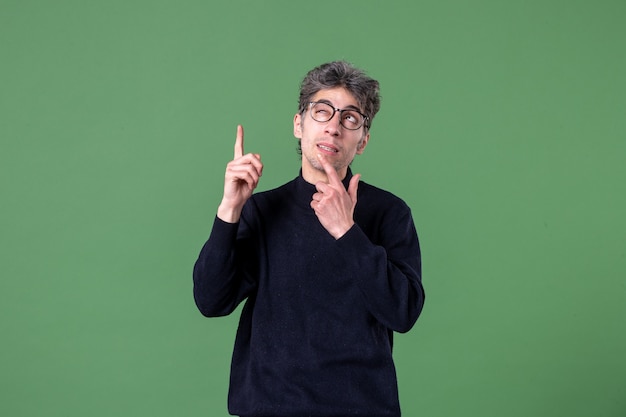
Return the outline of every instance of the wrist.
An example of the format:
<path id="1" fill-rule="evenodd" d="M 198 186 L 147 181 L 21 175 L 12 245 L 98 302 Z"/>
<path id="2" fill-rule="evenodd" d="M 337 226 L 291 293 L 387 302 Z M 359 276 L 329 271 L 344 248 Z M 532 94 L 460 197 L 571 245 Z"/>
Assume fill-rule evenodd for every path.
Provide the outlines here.
<path id="1" fill-rule="evenodd" d="M 226 202 L 222 201 L 218 207 L 217 212 L 217 217 L 221 220 L 228 223 L 237 223 L 241 217 L 242 207 L 233 206 L 226 203 Z"/>
<path id="2" fill-rule="evenodd" d="M 338 240 L 341 238 L 351 229 L 354 224 L 354 222 L 352 222 L 352 223 L 336 230 L 334 231 L 336 232 L 330 234 L 336 239 L 334 240 Z"/>

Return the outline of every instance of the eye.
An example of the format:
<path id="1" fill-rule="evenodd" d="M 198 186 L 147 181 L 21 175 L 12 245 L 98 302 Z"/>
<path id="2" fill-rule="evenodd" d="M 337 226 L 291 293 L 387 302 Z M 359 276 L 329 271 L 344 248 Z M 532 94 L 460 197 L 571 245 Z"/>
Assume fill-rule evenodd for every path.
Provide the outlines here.
<path id="1" fill-rule="evenodd" d="M 358 124 L 361 118 L 359 114 L 353 111 L 345 111 L 343 114 L 343 120 L 351 124 L 356 125 Z"/>
<path id="2" fill-rule="evenodd" d="M 325 115 L 329 114 L 329 113 L 328 109 L 317 106 L 319 107 L 315 107 L 314 110 L 315 114 L 320 115 Z"/>
<path id="3" fill-rule="evenodd" d="M 334 111 L 332 107 L 325 103 L 319 102 L 321 103 L 314 103 L 311 110 L 311 114 L 314 119 L 321 122 L 326 122 L 334 115 Z"/>

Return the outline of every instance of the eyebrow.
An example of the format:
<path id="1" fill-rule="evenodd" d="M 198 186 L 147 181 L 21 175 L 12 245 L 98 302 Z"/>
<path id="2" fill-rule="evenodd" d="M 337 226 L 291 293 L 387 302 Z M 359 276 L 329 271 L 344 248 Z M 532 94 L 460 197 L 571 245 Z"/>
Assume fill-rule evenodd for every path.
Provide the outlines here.
<path id="1" fill-rule="evenodd" d="M 356 106 L 352 105 L 349 105 L 344 108 L 340 110 L 355 110 L 363 114 L 362 110 Z M 335 106 L 330 100 L 326 99 L 320 99 L 316 101 L 319 102 L 331 105 L 333 108 L 337 108 Z"/>

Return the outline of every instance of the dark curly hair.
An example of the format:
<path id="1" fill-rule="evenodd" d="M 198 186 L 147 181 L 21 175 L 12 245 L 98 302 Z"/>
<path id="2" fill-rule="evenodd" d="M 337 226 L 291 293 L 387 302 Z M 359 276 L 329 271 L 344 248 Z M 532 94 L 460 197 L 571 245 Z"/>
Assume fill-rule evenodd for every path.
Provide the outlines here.
<path id="1" fill-rule="evenodd" d="M 344 61 L 335 61 L 323 64 L 309 71 L 303 80 L 300 87 L 299 104 L 299 113 L 303 114 L 306 110 L 309 103 L 314 95 L 321 90 L 342 87 L 349 91 L 356 99 L 361 109 L 368 118 L 365 127 L 368 130 L 371 126 L 372 120 L 380 108 L 380 103 L 379 82 L 366 75 L 363 71 Z"/>

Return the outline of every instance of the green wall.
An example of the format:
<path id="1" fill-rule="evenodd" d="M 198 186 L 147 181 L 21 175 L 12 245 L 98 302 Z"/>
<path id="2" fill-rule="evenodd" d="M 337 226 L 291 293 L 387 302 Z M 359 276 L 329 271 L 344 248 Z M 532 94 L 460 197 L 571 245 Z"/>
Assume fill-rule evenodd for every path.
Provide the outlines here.
<path id="1" fill-rule="evenodd" d="M 520 416 L 626 416 L 626 75 L 626 4 L 623 0 L 575 1 L 407 1 L 403 2 L 193 1 L 0 1 L 0 416 L 226 416 L 228 369 L 238 316 L 206 320 L 196 311 L 191 294 L 191 268 L 208 233 L 221 195 L 224 166 L 231 157 L 237 122 L 246 127 L 246 151 L 261 153 L 266 167 L 260 189 L 272 188 L 294 177 L 299 166 L 291 127 L 300 79 L 312 66 L 341 57 L 354 63 L 382 82 L 383 106 L 373 125 L 371 144 L 352 166 L 365 180 L 401 195 L 412 207 L 422 243 L 427 304 L 414 330 L 397 338 L 395 352 L 404 415 L 453 417 Z"/>

